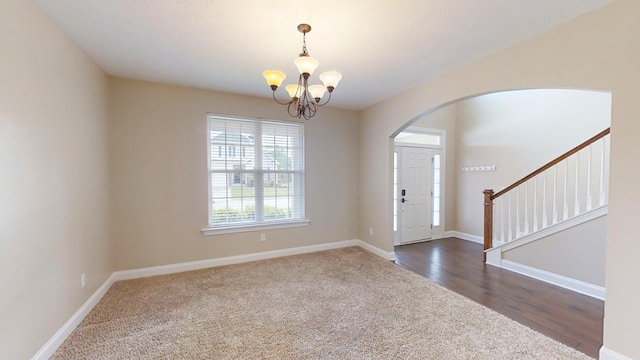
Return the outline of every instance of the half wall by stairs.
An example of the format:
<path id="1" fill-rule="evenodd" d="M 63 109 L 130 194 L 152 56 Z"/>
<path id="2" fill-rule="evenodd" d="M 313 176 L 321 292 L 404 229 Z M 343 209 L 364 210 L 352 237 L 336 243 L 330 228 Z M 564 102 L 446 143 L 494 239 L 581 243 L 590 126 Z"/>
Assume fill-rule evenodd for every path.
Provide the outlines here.
<path id="1" fill-rule="evenodd" d="M 587 295 L 604 300 L 605 296 L 604 278 L 605 272 L 605 250 L 607 206 L 603 206 L 538 232 L 532 233 L 515 241 L 493 247 L 487 251 L 487 264 L 503 268 Z"/>

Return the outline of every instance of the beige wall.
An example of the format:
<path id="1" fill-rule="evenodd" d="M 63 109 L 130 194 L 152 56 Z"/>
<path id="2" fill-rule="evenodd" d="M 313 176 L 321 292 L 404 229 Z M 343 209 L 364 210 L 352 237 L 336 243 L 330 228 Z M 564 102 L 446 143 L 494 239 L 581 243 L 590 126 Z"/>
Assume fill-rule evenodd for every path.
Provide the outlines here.
<path id="1" fill-rule="evenodd" d="M 640 59 L 640 42 L 636 41 L 640 29 L 640 2 L 632 0 L 618 0 L 612 4 L 453 72 L 406 91 L 366 109 L 360 114 L 359 141 L 360 178 L 368 180 L 360 182 L 358 234 L 360 238 L 387 251 L 393 251 L 391 220 L 392 143 L 389 138 L 402 125 L 437 107 L 465 97 L 502 90 L 533 88 L 572 88 L 612 92 L 611 184 L 606 259 L 606 276 L 607 299 L 605 307 L 604 346 L 632 358 L 640 358 L 640 345 L 637 341 L 637 335 L 640 331 L 640 308 L 636 305 L 640 292 L 640 284 L 633 274 L 640 272 L 640 263 L 637 259 L 640 249 L 640 243 L 636 238 L 635 216 L 640 197 L 637 185 L 640 181 L 640 173 L 635 164 L 640 155 L 638 141 L 640 130 L 636 101 L 640 96 L 640 73 L 637 69 Z M 377 224 L 378 230 L 373 237 L 368 235 L 368 224 Z"/>
<path id="2" fill-rule="evenodd" d="M 599 286 L 604 287 L 605 281 L 606 216 L 602 216 L 579 225 L 503 253 L 503 259 L 511 261 Z"/>
<path id="3" fill-rule="evenodd" d="M 30 1 L 0 1 L 0 293 L 0 359 L 30 359 L 107 278 L 113 270 L 108 223 L 109 197 L 107 143 L 107 79 L 98 66 L 81 51 Z M 87 287 L 80 289 L 80 275 L 84 272 L 87 277 Z"/>
<path id="4" fill-rule="evenodd" d="M 358 171 L 357 152 L 357 117 L 355 112 L 322 108 L 315 117 L 305 123 L 306 161 L 306 216 L 311 222 L 308 227 L 293 228 L 212 236 L 205 236 L 199 231 L 207 226 L 207 169 L 206 112 L 244 116 L 290 120 L 285 108 L 270 100 L 164 85 L 112 78 L 111 95 L 112 123 L 111 127 L 113 170 L 114 208 L 114 240 L 117 247 L 117 269 L 122 270 L 243 254 L 353 239 L 357 238 Z M 259 241 L 260 232 L 266 233 L 267 241 Z"/>
<path id="5" fill-rule="evenodd" d="M 604 92 L 552 89 L 511 91 L 490 94 L 470 99 L 457 104 L 457 166 L 455 174 L 458 178 L 456 192 L 457 231 L 482 237 L 483 231 L 482 205 L 484 189 L 493 189 L 497 192 L 610 126 L 611 120 L 611 94 Z M 496 165 L 496 171 L 478 172 L 462 172 L 462 166 Z M 573 194 L 575 181 L 570 183 L 568 190 L 573 213 Z M 599 178 L 599 174 L 594 174 L 593 186 Z M 532 213 L 528 223 L 533 224 Z"/>

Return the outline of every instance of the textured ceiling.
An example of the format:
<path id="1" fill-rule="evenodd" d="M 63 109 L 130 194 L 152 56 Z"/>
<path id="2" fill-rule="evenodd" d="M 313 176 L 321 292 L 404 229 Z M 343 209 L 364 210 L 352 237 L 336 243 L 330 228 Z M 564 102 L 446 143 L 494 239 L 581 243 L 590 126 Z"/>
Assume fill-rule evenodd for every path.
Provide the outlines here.
<path id="1" fill-rule="evenodd" d="M 295 29 L 299 23 L 309 23 L 313 30 L 306 36 L 309 54 L 321 63 L 310 83 L 320 83 L 316 75 L 327 70 L 339 70 L 344 78 L 333 94 L 332 106 L 356 110 L 364 108 L 421 82 L 435 77 L 514 44 L 606 4 L 612 0 L 328 0 L 322 1 L 238 0 L 33 0 L 110 75 L 271 98 L 271 92 L 262 76 L 263 69 L 280 69 L 288 74 L 285 84 L 298 81 L 293 59 L 301 51 L 302 35 Z M 280 98 L 285 98 L 285 89 L 279 89 Z"/>

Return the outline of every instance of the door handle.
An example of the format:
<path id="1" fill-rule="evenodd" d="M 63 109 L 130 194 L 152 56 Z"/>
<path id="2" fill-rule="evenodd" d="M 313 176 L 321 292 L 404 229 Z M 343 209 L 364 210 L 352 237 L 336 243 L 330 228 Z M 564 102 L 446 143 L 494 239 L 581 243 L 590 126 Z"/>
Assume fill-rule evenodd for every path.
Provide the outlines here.
<path id="1" fill-rule="evenodd" d="M 402 197 L 401 202 L 404 203 L 407 201 L 409 201 L 404 198 L 403 199 Z"/>

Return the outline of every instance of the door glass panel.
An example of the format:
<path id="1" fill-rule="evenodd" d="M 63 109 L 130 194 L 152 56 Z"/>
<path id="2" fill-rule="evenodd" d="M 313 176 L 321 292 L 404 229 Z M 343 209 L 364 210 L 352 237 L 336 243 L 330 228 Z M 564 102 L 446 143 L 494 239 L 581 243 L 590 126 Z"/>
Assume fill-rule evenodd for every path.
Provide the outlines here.
<path id="1" fill-rule="evenodd" d="M 434 155 L 434 169 L 440 169 L 440 155 Z"/>
<path id="2" fill-rule="evenodd" d="M 393 230 L 395 233 L 398 229 L 398 214 L 397 210 L 398 192 L 397 188 L 398 176 L 398 166 L 397 162 L 398 154 L 397 152 L 394 152 L 394 171 L 393 169 L 394 177 L 394 181 L 393 190 L 394 188 L 393 197 Z"/>
<path id="3" fill-rule="evenodd" d="M 441 157 L 439 154 L 435 154 L 433 160 L 433 165 L 434 169 L 433 174 L 433 217 L 432 222 L 433 226 L 440 226 L 440 201 L 441 197 L 440 190 L 440 169 Z"/>

